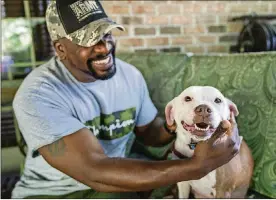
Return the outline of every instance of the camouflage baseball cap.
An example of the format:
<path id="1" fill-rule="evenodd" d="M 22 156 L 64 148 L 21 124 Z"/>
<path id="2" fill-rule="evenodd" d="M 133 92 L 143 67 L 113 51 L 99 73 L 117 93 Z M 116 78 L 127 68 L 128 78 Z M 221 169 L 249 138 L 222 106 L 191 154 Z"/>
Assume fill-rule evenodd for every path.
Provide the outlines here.
<path id="1" fill-rule="evenodd" d="M 49 33 L 52 41 L 65 37 L 74 43 L 82 46 L 89 47 L 94 45 L 98 43 L 102 38 L 106 34 L 114 28 L 118 28 L 118 29 L 123 31 L 124 27 L 120 25 L 109 19 L 104 10 L 102 6 L 98 0 L 93 1 L 89 0 L 58 0 L 54 1 L 51 1 L 46 11 L 46 22 Z"/>

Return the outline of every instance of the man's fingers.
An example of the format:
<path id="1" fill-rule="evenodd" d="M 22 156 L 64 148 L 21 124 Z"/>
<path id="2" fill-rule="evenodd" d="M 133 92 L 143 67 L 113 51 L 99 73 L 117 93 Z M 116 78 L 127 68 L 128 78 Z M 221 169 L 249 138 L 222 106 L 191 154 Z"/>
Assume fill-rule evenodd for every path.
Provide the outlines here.
<path id="1" fill-rule="evenodd" d="M 237 130 L 237 125 L 234 114 L 232 111 L 230 114 L 230 120 L 229 121 L 231 125 L 231 126 L 230 130 L 229 128 L 226 134 L 229 136 L 232 136 L 232 134 L 237 134 L 235 133 Z"/>
<path id="2" fill-rule="evenodd" d="M 232 126 L 235 124 L 236 124 L 236 122 L 235 117 L 233 112 L 230 112 L 230 120 L 229 120 Z"/>
<path id="3" fill-rule="evenodd" d="M 221 122 L 218 127 L 214 133 L 208 141 L 208 142 L 213 143 L 227 131 L 231 126 L 229 122 L 230 121 L 225 120 Z"/>

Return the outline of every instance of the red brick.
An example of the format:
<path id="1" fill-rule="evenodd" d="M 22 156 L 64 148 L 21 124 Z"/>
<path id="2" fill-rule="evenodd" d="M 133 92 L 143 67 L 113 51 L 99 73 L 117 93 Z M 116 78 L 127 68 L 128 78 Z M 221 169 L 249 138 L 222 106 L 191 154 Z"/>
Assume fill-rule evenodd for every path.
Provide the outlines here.
<path id="1" fill-rule="evenodd" d="M 271 4 L 272 8 L 272 13 L 276 13 L 276 2 L 271 2 L 272 6 Z"/>
<path id="2" fill-rule="evenodd" d="M 263 4 L 258 4 L 252 5 L 251 10 L 251 12 L 262 13 L 267 13 L 269 11 L 269 7 L 267 3 Z"/>
<path id="3" fill-rule="evenodd" d="M 172 24 L 177 25 L 189 24 L 193 24 L 193 17 L 185 15 L 181 15 L 183 16 L 172 16 L 171 19 Z"/>
<path id="4" fill-rule="evenodd" d="M 105 8 L 106 13 L 109 14 L 130 14 L 130 10 L 128 5 L 107 5 Z"/>
<path id="5" fill-rule="evenodd" d="M 142 53 L 142 54 L 155 53 L 157 52 L 157 49 L 136 49 L 135 52 Z"/>
<path id="6" fill-rule="evenodd" d="M 189 27 L 184 27 L 183 31 L 185 35 L 186 34 L 192 34 L 203 33 L 207 32 L 207 30 L 205 26 L 203 25 L 197 25 Z"/>
<path id="7" fill-rule="evenodd" d="M 177 37 L 171 38 L 171 41 L 172 45 L 180 45 L 187 44 L 191 44 L 193 43 L 193 39 L 192 36 L 180 36 L 182 37 Z"/>
<path id="8" fill-rule="evenodd" d="M 159 38 L 154 38 L 146 39 L 147 46 L 149 47 L 154 46 L 166 45 L 170 44 L 168 42 L 168 38 L 166 37 L 161 37 Z"/>
<path id="9" fill-rule="evenodd" d="M 112 29 L 112 35 L 116 37 L 124 36 L 128 36 L 129 34 L 129 27 L 128 26 L 124 26 L 125 30 L 126 31 L 122 31 L 117 29 Z"/>
<path id="10" fill-rule="evenodd" d="M 239 34 L 234 34 L 236 35 L 225 35 L 219 36 L 219 42 L 222 43 L 236 43 L 238 39 Z"/>
<path id="11" fill-rule="evenodd" d="M 168 4 L 168 1 L 161 0 L 159 1 L 156 0 L 152 1 L 144 1 L 150 4 L 152 6 L 154 6 L 164 4 Z"/>
<path id="12" fill-rule="evenodd" d="M 132 12 L 135 14 L 153 14 L 155 13 L 155 9 L 154 6 L 142 5 L 132 5 Z"/>
<path id="13" fill-rule="evenodd" d="M 203 12 L 204 8 L 208 7 L 207 6 L 207 2 L 201 1 L 195 2 L 197 1 L 193 2 L 193 13 L 199 13 Z"/>
<path id="14" fill-rule="evenodd" d="M 113 15 L 109 14 L 108 17 L 109 15 L 109 19 L 110 17 L 113 21 L 118 22 L 119 21 L 118 18 L 119 18 L 118 15 Z"/>
<path id="15" fill-rule="evenodd" d="M 155 28 L 135 28 L 135 35 L 155 35 L 156 31 L 155 32 Z"/>
<path id="16" fill-rule="evenodd" d="M 123 21 L 120 23 L 130 25 L 137 24 L 139 24 L 137 25 L 143 24 L 143 19 L 142 17 L 130 16 L 123 16 L 121 21 Z"/>
<path id="17" fill-rule="evenodd" d="M 116 53 L 119 53 L 117 54 L 122 53 L 127 53 L 134 52 L 134 50 L 129 48 L 118 48 L 120 49 L 116 50 Z"/>
<path id="18" fill-rule="evenodd" d="M 130 5 L 136 4 L 134 5 L 140 4 L 144 4 L 144 1 L 130 0 L 123 0 L 117 1 L 119 0 L 115 0 L 113 1 L 117 3 L 114 4 L 121 4 L 122 2 L 126 2 L 128 4 L 132 4 Z"/>
<path id="19" fill-rule="evenodd" d="M 192 45 L 190 46 L 185 46 L 185 51 L 187 52 L 200 53 L 204 53 L 204 48 L 202 46 L 198 46 Z"/>
<path id="20" fill-rule="evenodd" d="M 230 3 L 228 12 L 231 13 L 247 13 L 249 12 L 249 8 L 248 5 L 237 4 L 237 3 L 235 4 L 231 4 Z"/>
<path id="21" fill-rule="evenodd" d="M 114 4 L 110 1 L 102 1 L 101 3 L 104 9 L 106 10 L 108 6 L 111 6 L 109 5 Z"/>
<path id="22" fill-rule="evenodd" d="M 236 21 L 238 22 L 229 22 L 227 28 L 227 32 L 232 33 L 239 33 L 242 29 L 244 24 L 242 23 L 244 22 L 240 22 Z"/>
<path id="23" fill-rule="evenodd" d="M 213 33 L 221 33 L 226 32 L 227 27 L 225 26 L 227 25 L 212 25 L 208 27 L 208 32 Z"/>
<path id="24" fill-rule="evenodd" d="M 169 23 L 168 16 L 146 16 L 146 24 L 151 25 L 167 25 Z"/>
<path id="25" fill-rule="evenodd" d="M 158 7 L 158 11 L 159 15 L 168 14 L 179 14 L 180 12 L 180 6 L 176 5 L 161 5 Z"/>
<path id="26" fill-rule="evenodd" d="M 180 34 L 181 32 L 181 30 L 179 26 L 178 27 L 172 26 L 167 26 L 165 27 L 161 27 L 160 29 L 160 33 L 163 34 Z"/>
<path id="27" fill-rule="evenodd" d="M 225 13 L 226 9 L 226 7 L 227 1 L 225 2 L 210 2 L 206 7 L 206 12 L 209 13 Z"/>
<path id="28" fill-rule="evenodd" d="M 164 48 L 160 49 L 160 52 L 172 53 L 175 52 L 181 52 L 181 48 L 179 47 L 172 47 L 170 48 Z"/>
<path id="29" fill-rule="evenodd" d="M 129 39 L 122 39 L 118 40 L 118 45 L 119 43 L 120 47 L 124 48 L 125 47 L 132 47 L 143 46 L 144 44 L 144 43 L 143 39 L 140 39 L 133 38 Z"/>
<path id="30" fill-rule="evenodd" d="M 229 23 L 229 19 L 232 18 L 230 16 L 222 15 L 217 15 L 218 19 L 218 24 L 223 24 L 227 23 L 228 24 Z"/>
<path id="31" fill-rule="evenodd" d="M 183 0 L 183 3 L 182 8 L 185 14 L 189 13 L 190 14 L 194 14 L 201 13 L 207 5 L 206 4 L 207 2 L 202 1 L 194 2 L 190 1 L 184 2 Z"/>
<path id="32" fill-rule="evenodd" d="M 192 1 L 183 1 L 182 5 L 182 9 L 184 13 L 184 14 L 189 13 L 193 13 L 193 5 Z"/>
<path id="33" fill-rule="evenodd" d="M 198 44 L 203 43 L 215 43 L 216 42 L 216 38 L 218 37 L 214 36 L 198 36 L 196 37 L 197 39 L 197 43 L 200 43 Z"/>
<path id="34" fill-rule="evenodd" d="M 216 23 L 216 15 L 204 15 L 203 14 L 195 16 L 195 23 L 198 24 L 212 24 Z"/>
<path id="35" fill-rule="evenodd" d="M 229 46 L 221 45 L 211 45 L 213 46 L 209 46 L 207 47 L 208 53 L 225 53 L 229 52 Z"/>
<path id="36" fill-rule="evenodd" d="M 182 5 L 186 3 L 187 3 L 191 4 L 192 2 L 193 1 L 189 1 L 177 0 L 173 0 L 169 1 L 170 3 L 171 4 L 178 4 Z"/>

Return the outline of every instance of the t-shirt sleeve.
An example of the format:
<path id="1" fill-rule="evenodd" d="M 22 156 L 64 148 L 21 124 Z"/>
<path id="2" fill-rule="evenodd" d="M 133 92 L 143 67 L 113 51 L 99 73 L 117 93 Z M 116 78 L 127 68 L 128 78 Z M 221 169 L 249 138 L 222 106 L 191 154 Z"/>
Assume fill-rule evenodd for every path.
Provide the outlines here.
<path id="1" fill-rule="evenodd" d="M 19 127 L 27 143 L 29 149 L 33 152 L 42 147 L 53 142 L 58 140 L 64 136 L 71 134 L 85 127 L 85 125 L 75 118 L 62 99 L 56 92 L 48 93 L 47 95 L 38 90 L 35 91 L 24 93 L 17 95 L 13 103 L 13 107 L 16 118 L 18 122 Z"/>
<path id="2" fill-rule="evenodd" d="M 140 109 L 138 113 L 137 122 L 136 126 L 143 126 L 148 124 L 154 120 L 157 114 L 157 110 L 152 101 L 149 95 L 149 91 L 148 90 L 147 85 L 142 75 L 141 76 L 140 80 L 141 94 L 141 105 Z"/>

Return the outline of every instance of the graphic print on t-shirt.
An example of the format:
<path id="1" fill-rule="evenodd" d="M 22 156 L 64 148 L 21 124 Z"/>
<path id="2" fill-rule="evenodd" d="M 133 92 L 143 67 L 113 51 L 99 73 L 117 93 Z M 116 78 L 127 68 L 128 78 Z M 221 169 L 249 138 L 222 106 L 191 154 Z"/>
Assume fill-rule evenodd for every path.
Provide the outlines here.
<path id="1" fill-rule="evenodd" d="M 110 114 L 102 114 L 101 112 L 100 116 L 96 117 L 92 120 L 88 121 L 85 123 L 86 127 L 90 129 L 97 138 L 104 140 L 110 140 L 122 137 L 132 131 L 133 131 L 135 124 L 135 118 L 136 108 L 134 107 L 122 111 L 118 111 Z"/>

